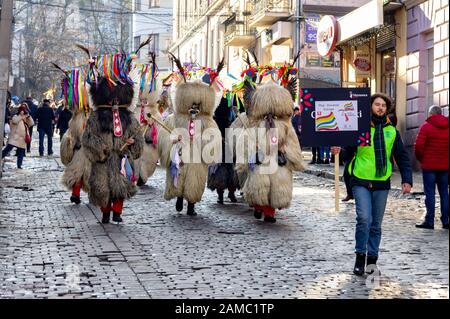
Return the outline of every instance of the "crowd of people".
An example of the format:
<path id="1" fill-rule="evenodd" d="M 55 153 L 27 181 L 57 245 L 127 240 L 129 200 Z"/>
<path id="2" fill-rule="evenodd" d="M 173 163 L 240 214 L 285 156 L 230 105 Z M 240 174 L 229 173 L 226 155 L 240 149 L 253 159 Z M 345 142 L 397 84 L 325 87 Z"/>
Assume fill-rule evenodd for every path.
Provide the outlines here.
<path id="1" fill-rule="evenodd" d="M 53 155 L 53 135 L 58 132 L 61 139 L 67 130 L 72 114 L 64 105 L 63 101 L 56 102 L 49 99 L 43 99 L 41 103 L 29 96 L 27 97 L 21 101 L 16 97 L 8 99 L 5 111 L 5 117 L 4 136 L 8 138 L 4 142 L 4 147 L 2 151 L 2 158 L 8 156 L 13 149 L 16 149 L 17 163 L 17 168 L 22 169 L 23 159 L 27 153 L 31 153 L 31 142 L 33 138 L 33 133 L 37 131 L 39 142 L 39 156 L 45 156 L 45 138 L 47 138 L 47 156 Z"/>

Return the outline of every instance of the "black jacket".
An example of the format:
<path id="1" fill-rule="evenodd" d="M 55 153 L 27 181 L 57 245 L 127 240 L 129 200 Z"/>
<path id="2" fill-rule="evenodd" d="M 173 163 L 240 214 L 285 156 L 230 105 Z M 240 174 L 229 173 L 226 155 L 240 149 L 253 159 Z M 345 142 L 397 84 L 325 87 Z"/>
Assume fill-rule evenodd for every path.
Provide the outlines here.
<path id="1" fill-rule="evenodd" d="M 398 130 L 396 130 L 396 135 L 392 151 L 391 161 L 392 163 L 394 158 L 400 171 L 402 183 L 407 183 L 413 186 L 412 169 L 408 154 L 405 149 Z M 352 174 L 354 162 L 350 164 L 350 176 L 351 174 L 350 183 L 351 186 L 362 186 L 372 190 L 386 190 L 391 188 L 391 183 L 389 178 L 385 181 L 375 181 L 363 180 L 356 177 Z M 346 147 L 344 151 L 346 155 L 346 160 L 350 160 L 354 158 L 357 148 L 358 147 Z"/>
<path id="2" fill-rule="evenodd" d="M 30 115 L 36 123 L 37 117 L 37 112 L 38 108 L 36 104 L 34 104 L 32 100 L 26 100 L 24 101 L 28 106 Z"/>
<path id="3" fill-rule="evenodd" d="M 38 108 L 36 117 L 38 124 L 38 130 L 52 130 L 52 124 L 55 119 L 55 115 L 53 110 L 48 104 L 44 103 L 42 107 Z"/>
<path id="4" fill-rule="evenodd" d="M 58 120 L 57 127 L 60 131 L 61 136 L 64 132 L 66 132 L 69 126 L 69 122 L 72 116 L 72 113 L 67 109 L 63 109 L 60 113 Z"/>

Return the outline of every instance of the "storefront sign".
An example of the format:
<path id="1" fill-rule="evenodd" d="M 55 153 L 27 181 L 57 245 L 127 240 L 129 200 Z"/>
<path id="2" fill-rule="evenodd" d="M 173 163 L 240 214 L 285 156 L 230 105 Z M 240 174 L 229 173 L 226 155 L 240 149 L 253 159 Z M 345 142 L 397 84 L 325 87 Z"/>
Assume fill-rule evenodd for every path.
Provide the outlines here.
<path id="1" fill-rule="evenodd" d="M 313 67 L 320 67 L 320 57 L 318 54 L 314 53 L 307 53 L 307 55 L 306 66 Z"/>
<path id="2" fill-rule="evenodd" d="M 370 101 L 370 88 L 334 88 L 308 89 L 302 88 L 300 91 L 300 98 L 302 129 L 302 146 L 309 146 L 313 147 L 324 146 L 367 146 L 371 144 L 370 131 L 370 116 L 371 112 Z"/>
<path id="3" fill-rule="evenodd" d="M 308 15 L 305 21 L 305 42 L 308 43 L 314 43 L 314 45 L 317 41 L 317 28 L 320 20 L 320 16 L 318 15 Z"/>
<path id="4" fill-rule="evenodd" d="M 353 65 L 356 71 L 356 76 L 366 77 L 371 75 L 370 74 L 371 69 L 370 54 L 366 51 L 355 51 L 354 59 L 353 61 Z"/>
<path id="5" fill-rule="evenodd" d="M 338 21 L 339 28 L 338 43 L 339 44 L 357 36 L 373 28 L 383 24 L 383 0 L 373 0 L 354 10 L 342 17 Z"/>
<path id="6" fill-rule="evenodd" d="M 334 67 L 334 56 L 332 53 L 332 55 L 324 57 L 322 57 L 321 62 L 322 67 Z"/>
<path id="7" fill-rule="evenodd" d="M 338 27 L 336 18 L 334 16 L 326 15 L 320 21 L 317 31 L 317 50 L 321 56 L 329 56 L 333 51 L 335 47 L 338 37 Z"/>

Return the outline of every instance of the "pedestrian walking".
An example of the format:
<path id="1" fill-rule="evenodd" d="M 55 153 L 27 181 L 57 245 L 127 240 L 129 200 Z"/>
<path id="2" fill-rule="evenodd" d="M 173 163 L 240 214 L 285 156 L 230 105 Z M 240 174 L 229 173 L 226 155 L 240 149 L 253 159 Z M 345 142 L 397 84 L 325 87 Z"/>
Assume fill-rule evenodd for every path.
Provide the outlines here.
<path id="1" fill-rule="evenodd" d="M 217 190 L 218 198 L 217 202 L 220 204 L 224 204 L 224 194 L 225 190 L 228 190 L 228 197 L 232 203 L 236 203 L 235 191 L 239 186 L 238 178 L 234 170 L 234 163 L 226 163 L 226 156 L 227 151 L 226 142 L 226 131 L 234 120 L 235 118 L 235 114 L 232 106 L 228 106 L 228 100 L 226 97 L 222 97 L 221 101 L 214 113 L 214 119 L 221 133 L 222 139 L 222 162 L 209 166 L 208 171 L 207 187 L 212 191 Z"/>
<path id="2" fill-rule="evenodd" d="M 53 130 L 53 126 L 55 118 L 54 110 L 50 106 L 50 102 L 47 98 L 43 102 L 42 107 L 38 108 L 36 117 L 37 121 L 37 127 L 39 134 L 39 155 L 42 156 L 44 155 L 44 139 L 46 135 L 47 137 L 48 146 L 47 151 L 50 157 L 53 153 L 52 146 Z"/>
<path id="3" fill-rule="evenodd" d="M 27 104 L 29 111 L 30 114 L 35 124 L 37 121 L 37 113 L 38 107 L 34 102 L 32 97 L 30 96 L 28 96 L 24 102 Z M 32 140 L 34 125 L 29 127 L 29 133 Z M 30 143 L 27 143 L 27 148 L 26 146 L 27 153 L 30 153 L 31 151 L 31 140 Z"/>
<path id="4" fill-rule="evenodd" d="M 435 190 L 437 186 L 440 197 L 440 201 L 441 221 L 444 229 L 449 229 L 449 196 L 448 181 L 449 159 L 449 122 L 448 118 L 442 115 L 442 111 L 439 106 L 433 105 L 429 109 L 429 116 L 425 123 L 421 126 L 415 142 L 415 153 L 416 157 L 421 164 L 425 196 L 426 212 L 425 220 L 420 224 L 416 225 L 417 228 L 434 229 L 435 205 Z"/>
<path id="5" fill-rule="evenodd" d="M 295 107 L 294 110 L 294 114 L 292 117 L 292 126 L 293 126 L 297 136 L 300 146 L 301 148 L 301 114 L 299 108 L 300 107 Z"/>
<path id="6" fill-rule="evenodd" d="M 367 273 L 378 271 L 376 264 L 378 259 L 382 230 L 382 222 L 386 206 L 387 199 L 390 187 L 390 179 L 392 172 L 392 158 L 394 158 L 400 170 L 402 181 L 402 193 L 409 193 L 412 186 L 412 171 L 410 162 L 399 133 L 392 124 L 387 116 L 392 104 L 391 99 L 384 94 L 378 93 L 371 96 L 371 146 L 345 148 L 350 154 L 354 154 L 349 165 L 350 181 L 356 205 L 356 228 L 355 235 L 356 243 L 355 247 L 356 259 L 353 271 L 356 275 L 362 276 L 367 268 Z M 333 147 L 333 154 L 340 153 L 340 147 Z"/>
<path id="7" fill-rule="evenodd" d="M 25 155 L 25 151 L 27 143 L 30 138 L 28 128 L 34 124 L 34 122 L 31 116 L 28 111 L 27 103 L 23 103 L 18 109 L 18 113 L 14 115 L 10 123 L 10 133 L 8 137 L 8 141 L 6 146 L 2 151 L 2 159 L 8 155 L 13 148 L 17 148 L 17 168 L 22 170 L 23 159 Z"/>
<path id="8" fill-rule="evenodd" d="M 59 131 L 60 141 L 62 140 L 63 136 L 68 129 L 69 125 L 69 123 L 72 117 L 72 113 L 68 108 L 67 106 L 64 106 L 58 117 L 57 124 L 57 128 Z"/>

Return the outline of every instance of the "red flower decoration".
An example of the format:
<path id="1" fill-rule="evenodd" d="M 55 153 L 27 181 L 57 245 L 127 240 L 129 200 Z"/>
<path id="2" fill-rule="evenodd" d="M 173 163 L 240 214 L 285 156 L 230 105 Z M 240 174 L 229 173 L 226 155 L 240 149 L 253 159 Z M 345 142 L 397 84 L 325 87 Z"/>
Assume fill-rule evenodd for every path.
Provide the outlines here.
<path id="1" fill-rule="evenodd" d="M 302 112 L 305 108 L 307 110 L 308 107 L 312 107 L 312 105 L 311 101 L 313 101 L 312 94 L 307 91 L 309 90 L 306 90 L 300 89 L 300 104 Z"/>
<path id="2" fill-rule="evenodd" d="M 369 132 L 365 132 L 367 133 L 362 133 L 360 137 L 359 135 L 358 141 L 358 145 L 361 146 L 370 146 L 370 136 Z"/>

